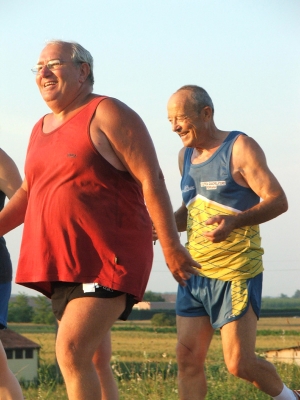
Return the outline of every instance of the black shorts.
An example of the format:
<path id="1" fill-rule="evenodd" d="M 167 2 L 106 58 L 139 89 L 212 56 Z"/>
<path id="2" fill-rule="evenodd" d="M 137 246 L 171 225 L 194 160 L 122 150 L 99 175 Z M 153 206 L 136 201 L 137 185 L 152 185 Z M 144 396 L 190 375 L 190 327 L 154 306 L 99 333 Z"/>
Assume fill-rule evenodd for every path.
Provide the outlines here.
<path id="1" fill-rule="evenodd" d="M 68 303 L 72 300 L 76 298 L 90 297 L 103 298 L 112 298 L 120 296 L 124 294 L 124 292 L 113 290 L 104 286 L 98 285 L 93 292 L 83 292 L 83 283 L 67 282 L 51 282 L 51 288 L 52 296 L 51 294 L 52 308 L 53 312 L 57 320 L 60 321 L 63 315 L 65 309 Z M 125 309 L 118 319 L 126 321 L 131 312 L 133 307 L 137 302 L 133 295 L 126 293 L 126 304 Z"/>

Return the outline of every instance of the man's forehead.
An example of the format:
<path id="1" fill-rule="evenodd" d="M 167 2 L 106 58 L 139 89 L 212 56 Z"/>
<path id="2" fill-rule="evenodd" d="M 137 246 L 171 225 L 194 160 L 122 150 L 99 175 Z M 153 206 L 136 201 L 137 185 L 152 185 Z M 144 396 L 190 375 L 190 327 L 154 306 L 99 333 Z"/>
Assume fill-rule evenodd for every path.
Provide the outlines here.
<path id="1" fill-rule="evenodd" d="M 191 107 L 191 105 L 189 99 L 189 93 L 186 91 L 181 91 L 174 93 L 170 98 L 168 104 L 168 110 L 180 109 L 185 110 Z"/>
<path id="2" fill-rule="evenodd" d="M 40 55 L 40 59 L 48 59 L 61 58 L 62 55 L 65 59 L 67 57 L 71 57 L 71 47 L 66 44 L 60 44 L 52 43 L 54 44 L 49 44 L 45 46 Z"/>

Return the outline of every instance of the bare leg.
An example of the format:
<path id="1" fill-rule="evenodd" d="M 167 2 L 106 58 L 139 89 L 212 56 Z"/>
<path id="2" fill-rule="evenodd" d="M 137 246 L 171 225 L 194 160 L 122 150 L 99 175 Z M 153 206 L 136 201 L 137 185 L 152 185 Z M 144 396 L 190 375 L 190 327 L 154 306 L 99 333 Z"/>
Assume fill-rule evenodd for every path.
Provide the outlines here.
<path id="1" fill-rule="evenodd" d="M 111 350 L 111 339 L 110 332 L 108 332 L 96 351 L 93 358 L 93 362 L 100 380 L 101 392 L 101 400 L 118 400 L 119 398 L 117 386 L 116 382 L 114 378 L 110 363 L 112 351 Z"/>
<path id="2" fill-rule="evenodd" d="M 103 340 L 107 340 L 107 335 L 111 327 L 115 321 L 123 311 L 125 307 L 125 295 L 114 298 L 96 298 L 90 297 L 75 299 L 68 303 L 63 316 L 60 322 L 56 343 L 56 349 L 57 359 L 63 375 L 66 385 L 68 396 L 70 400 L 100 400 L 101 396 L 100 381 L 93 360 L 96 352 Z"/>
<path id="3" fill-rule="evenodd" d="M 204 365 L 207 353 L 214 331 L 210 323 L 209 317 L 181 317 L 177 316 L 177 327 L 178 335 L 177 352 L 179 398 L 182 400 L 204 400 L 207 392 L 206 376 L 205 378 Z"/>
<path id="4" fill-rule="evenodd" d="M 23 400 L 24 398 L 22 394 L 21 388 L 17 379 L 12 372 L 8 367 L 6 355 L 1 342 L 0 343 L 0 400 Z"/>
<path id="5" fill-rule="evenodd" d="M 225 362 L 230 373 L 238 377 L 249 381 L 259 389 L 272 397 L 279 395 L 283 388 L 283 384 L 273 365 L 265 360 L 258 358 L 255 354 L 256 330 L 257 326 L 257 318 L 251 306 L 246 314 L 238 320 L 227 324 L 222 327 L 221 332 L 222 340 Z"/>

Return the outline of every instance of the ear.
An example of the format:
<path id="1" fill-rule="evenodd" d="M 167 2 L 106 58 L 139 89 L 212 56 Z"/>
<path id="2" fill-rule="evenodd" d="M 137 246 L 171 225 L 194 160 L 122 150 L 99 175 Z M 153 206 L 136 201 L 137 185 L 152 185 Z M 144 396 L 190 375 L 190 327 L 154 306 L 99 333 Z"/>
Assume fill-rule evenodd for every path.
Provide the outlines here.
<path id="1" fill-rule="evenodd" d="M 202 117 L 203 116 L 205 120 L 206 121 L 207 121 L 213 118 L 213 111 L 211 107 L 207 106 L 205 107 L 201 110 Z"/>
<path id="2" fill-rule="evenodd" d="M 81 63 L 80 66 L 80 74 L 79 81 L 80 83 L 84 83 L 89 75 L 90 73 L 90 67 L 88 63 Z"/>

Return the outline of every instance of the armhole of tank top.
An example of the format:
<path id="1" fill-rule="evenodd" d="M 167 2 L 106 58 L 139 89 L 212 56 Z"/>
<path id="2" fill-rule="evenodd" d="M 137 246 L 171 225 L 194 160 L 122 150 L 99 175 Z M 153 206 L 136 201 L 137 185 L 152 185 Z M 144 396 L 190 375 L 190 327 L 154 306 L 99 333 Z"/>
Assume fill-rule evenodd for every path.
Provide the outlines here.
<path id="1" fill-rule="evenodd" d="M 190 151 L 190 150 L 194 150 L 187 147 L 185 150 L 183 162 L 182 177 L 184 176 L 186 168 L 186 165 L 188 161 L 188 157 L 190 157 L 191 156 Z"/>
<path id="2" fill-rule="evenodd" d="M 89 132 L 90 132 L 90 126 L 93 118 L 95 114 L 98 107 L 102 101 L 110 97 L 108 96 L 97 96 L 99 97 L 95 97 L 91 102 L 94 102 L 94 100 L 96 104 L 94 108 L 92 110 L 94 111 L 90 114 L 89 119 L 89 124 L 88 122 Z M 98 101 L 95 100 L 97 99 Z M 89 135 L 90 138 L 90 133 Z M 90 139 L 91 141 L 91 138 Z"/>
<path id="3" fill-rule="evenodd" d="M 236 184 L 241 187 L 245 187 L 236 182 L 232 175 L 231 168 L 231 163 L 233 148 L 234 145 L 239 136 L 243 135 L 246 136 L 248 136 L 244 133 L 239 131 L 235 131 L 239 133 L 232 139 L 232 141 L 229 146 L 228 151 L 230 152 L 230 156 L 228 158 L 228 162 L 227 167 L 229 175 L 232 181 Z"/>

